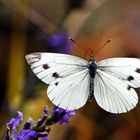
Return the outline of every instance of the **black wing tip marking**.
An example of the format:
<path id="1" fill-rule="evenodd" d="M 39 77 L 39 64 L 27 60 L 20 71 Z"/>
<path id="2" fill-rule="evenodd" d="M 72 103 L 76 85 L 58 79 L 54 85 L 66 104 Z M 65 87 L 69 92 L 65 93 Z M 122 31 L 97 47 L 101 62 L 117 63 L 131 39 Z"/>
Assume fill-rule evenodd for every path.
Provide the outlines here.
<path id="1" fill-rule="evenodd" d="M 35 53 L 27 55 L 25 57 L 27 61 L 30 65 L 34 63 L 39 61 L 41 58 L 41 54 L 39 53 Z"/>

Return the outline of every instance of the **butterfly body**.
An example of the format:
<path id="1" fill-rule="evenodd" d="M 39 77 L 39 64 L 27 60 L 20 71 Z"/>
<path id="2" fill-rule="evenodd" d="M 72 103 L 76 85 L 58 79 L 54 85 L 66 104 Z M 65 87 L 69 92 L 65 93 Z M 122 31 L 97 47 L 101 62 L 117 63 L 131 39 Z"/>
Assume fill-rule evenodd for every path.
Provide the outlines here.
<path id="1" fill-rule="evenodd" d="M 92 58 L 90 58 L 88 67 L 89 71 L 89 74 L 91 78 L 95 78 L 96 71 L 97 67 L 95 60 Z"/>
<path id="2" fill-rule="evenodd" d="M 94 58 L 90 58 L 89 61 L 89 65 L 88 66 L 90 78 L 90 84 L 89 95 L 89 99 L 91 102 L 94 98 L 94 81 L 96 73 L 97 66 L 95 61 Z"/>
<path id="3" fill-rule="evenodd" d="M 89 62 L 81 58 L 75 56 L 63 54 L 55 53 L 33 53 L 26 56 L 27 61 L 31 67 L 36 76 L 40 79 L 45 83 L 49 85 L 47 90 L 47 94 L 52 103 L 61 108 L 69 110 L 77 109 L 83 106 L 87 102 L 88 98 L 91 100 L 94 98 L 100 107 L 105 110 L 112 113 L 122 113 L 127 112 L 134 108 L 138 102 L 138 98 L 137 94 L 134 89 L 140 87 L 140 59 L 134 58 L 112 58 L 106 59 L 96 63 L 96 61 L 92 58 L 90 58 Z"/>

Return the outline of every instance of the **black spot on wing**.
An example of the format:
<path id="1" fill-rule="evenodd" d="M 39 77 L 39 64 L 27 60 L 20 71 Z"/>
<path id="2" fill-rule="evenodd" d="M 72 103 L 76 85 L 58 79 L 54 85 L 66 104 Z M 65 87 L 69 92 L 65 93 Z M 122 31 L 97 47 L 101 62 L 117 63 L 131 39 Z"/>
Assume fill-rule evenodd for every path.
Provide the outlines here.
<path id="1" fill-rule="evenodd" d="M 56 82 L 55 84 L 57 87 L 58 83 L 58 82 Z"/>
<path id="2" fill-rule="evenodd" d="M 138 73 L 140 73 L 140 68 L 137 68 L 136 71 Z"/>
<path id="3" fill-rule="evenodd" d="M 46 69 L 50 68 L 48 64 L 45 64 L 44 63 L 43 68 Z"/>
<path id="4" fill-rule="evenodd" d="M 56 72 L 55 71 L 52 75 L 52 77 L 57 78 L 59 78 L 59 74 Z"/>
<path id="5" fill-rule="evenodd" d="M 127 79 L 129 81 L 134 80 L 134 77 L 130 75 Z"/>
<path id="6" fill-rule="evenodd" d="M 132 87 L 129 85 L 128 84 L 127 90 L 130 90 Z"/>

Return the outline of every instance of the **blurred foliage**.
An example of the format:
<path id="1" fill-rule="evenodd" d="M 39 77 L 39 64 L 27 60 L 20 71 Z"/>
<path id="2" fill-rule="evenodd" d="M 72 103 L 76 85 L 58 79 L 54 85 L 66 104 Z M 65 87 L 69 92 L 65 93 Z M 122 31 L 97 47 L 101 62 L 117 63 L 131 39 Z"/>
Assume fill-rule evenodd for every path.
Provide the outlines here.
<path id="1" fill-rule="evenodd" d="M 140 0 L 124 0 L 120 1 L 116 0 L 74 0 L 58 0 L 60 1 L 50 0 L 33 1 L 31 0 L 1 0 L 0 5 L 0 73 L 1 71 L 0 78 L 1 96 L 0 105 L 0 139 L 2 139 L 3 133 L 5 130 L 5 123 L 9 121 L 10 117 L 18 110 L 21 110 L 26 118 L 24 120 L 31 116 L 36 120 L 41 114 L 42 109 L 46 104 L 51 108 L 52 104 L 49 101 L 46 95 L 46 85 L 36 78 L 27 65 L 24 56 L 30 52 L 43 51 L 61 52 L 58 46 L 55 49 L 50 47 L 47 40 L 52 33 L 63 31 L 67 31 L 76 41 L 80 45 L 85 48 L 92 48 L 95 52 L 99 46 L 103 44 L 109 39 L 111 39 L 111 43 L 106 46 L 96 57 L 97 61 L 106 58 L 119 56 L 140 57 L 140 51 L 139 47 L 140 41 Z M 50 136 L 51 140 L 104 140 L 140 140 L 140 102 L 135 109 L 126 114 L 116 115 L 105 112 L 94 102 L 88 102 L 84 107 L 80 109 L 75 117 L 73 117 L 69 126 L 55 126 L 52 130 Z M 70 53 L 84 58 L 84 52 L 69 41 L 69 44 L 73 46 L 69 51 Z M 138 95 L 140 92 L 138 88 Z"/>

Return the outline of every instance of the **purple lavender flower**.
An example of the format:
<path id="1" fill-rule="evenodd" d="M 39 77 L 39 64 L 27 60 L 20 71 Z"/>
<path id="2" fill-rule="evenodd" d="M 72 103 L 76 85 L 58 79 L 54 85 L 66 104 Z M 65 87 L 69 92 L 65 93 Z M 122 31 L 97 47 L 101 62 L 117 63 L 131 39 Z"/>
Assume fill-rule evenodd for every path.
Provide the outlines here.
<path id="1" fill-rule="evenodd" d="M 15 136 L 16 138 L 16 140 L 29 140 L 35 138 L 37 138 L 37 133 L 33 130 L 23 130 L 25 129 L 21 130 L 20 134 Z"/>
<path id="2" fill-rule="evenodd" d="M 16 134 L 17 129 L 23 120 L 23 116 L 22 112 L 18 111 L 17 114 L 17 116 L 16 117 L 11 119 L 6 125 L 7 127 L 7 131 L 6 135 L 4 139 L 7 140 L 9 139 L 14 140 L 30 140 L 31 138 L 35 138 L 37 137 L 37 133 L 33 130 L 29 130 L 29 129 L 33 124 L 33 121 L 29 120 L 28 120 L 24 126 L 24 129 L 25 127 L 26 125 L 26 127 L 27 128 L 22 130 L 19 134 Z M 28 130 L 25 130 L 27 129 L 28 127 Z"/>
<path id="3" fill-rule="evenodd" d="M 67 110 L 66 113 L 59 121 L 60 124 L 65 123 L 67 123 L 68 125 L 70 117 L 76 115 L 76 112 L 73 110 Z"/>
<path id="4" fill-rule="evenodd" d="M 57 107 L 54 107 L 54 109 L 52 113 L 52 116 L 56 117 L 55 118 L 56 123 L 58 121 L 60 124 L 65 123 L 69 123 L 69 121 L 70 117 L 76 115 L 76 111 L 74 110 L 65 110 L 61 108 Z"/>
<path id="5" fill-rule="evenodd" d="M 16 118 L 12 118 L 10 121 L 10 122 L 7 123 L 6 126 L 12 128 L 12 130 L 16 131 L 18 127 L 22 121 L 23 120 L 23 116 L 22 112 L 18 111 L 17 113 L 17 117 Z"/>
<path id="6" fill-rule="evenodd" d="M 28 140 L 32 139 L 38 140 L 38 138 L 41 138 L 43 140 L 49 140 L 48 135 L 50 131 L 50 125 L 52 125 L 58 122 L 61 124 L 64 123 L 68 123 L 71 116 L 75 115 L 77 113 L 73 110 L 66 110 L 56 107 L 55 106 L 52 113 L 49 117 L 48 110 L 48 108 L 46 107 L 45 106 L 43 115 L 38 119 L 37 123 L 33 123 L 35 122 L 31 119 L 30 119 L 25 123 L 23 129 L 19 132 L 21 133 L 17 134 L 17 129 L 22 121 L 23 119 L 23 115 L 22 113 L 18 111 L 16 117 L 11 119 L 6 125 L 7 126 L 7 130 L 5 135 L 4 140 Z"/>
<path id="7" fill-rule="evenodd" d="M 31 119 L 33 118 L 29 118 L 24 125 L 23 129 L 27 130 L 33 127 L 34 123 L 35 122 Z"/>

